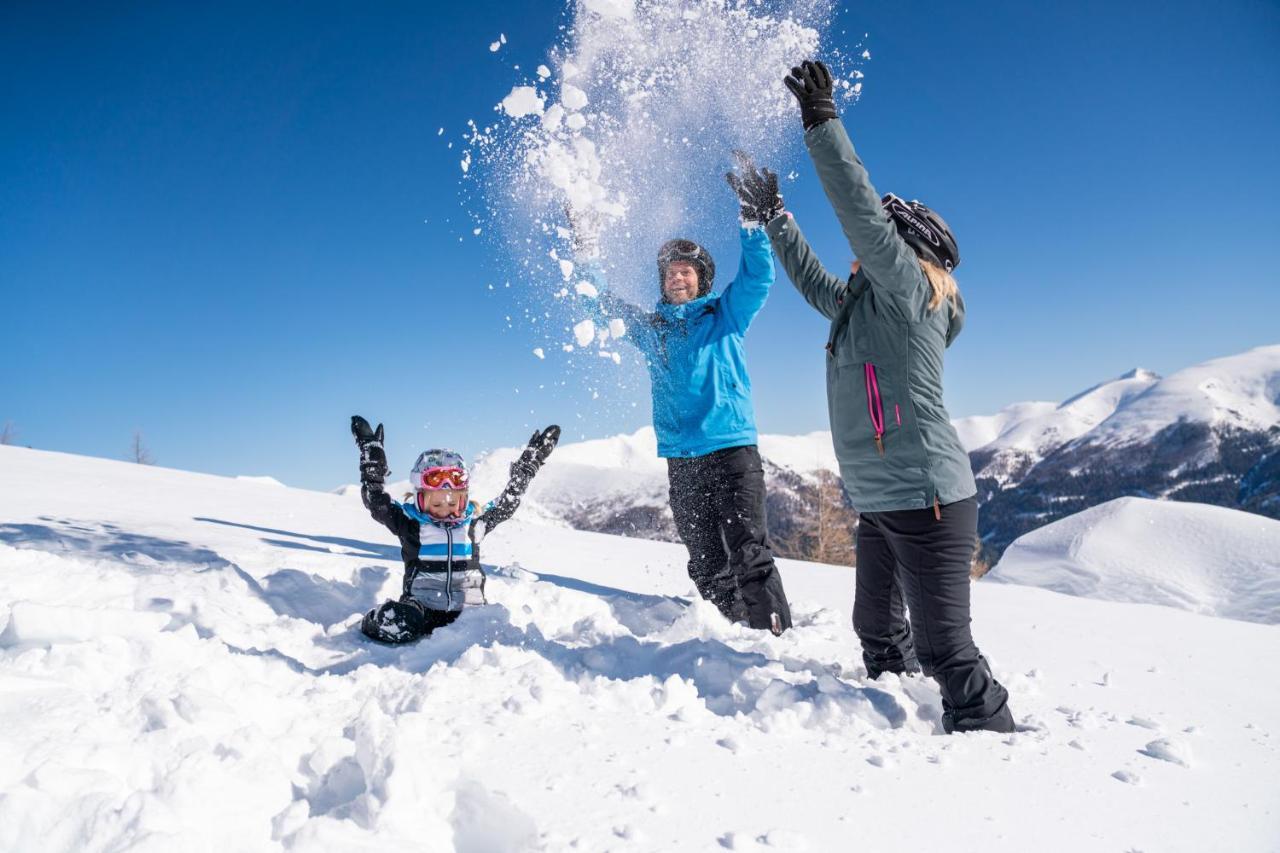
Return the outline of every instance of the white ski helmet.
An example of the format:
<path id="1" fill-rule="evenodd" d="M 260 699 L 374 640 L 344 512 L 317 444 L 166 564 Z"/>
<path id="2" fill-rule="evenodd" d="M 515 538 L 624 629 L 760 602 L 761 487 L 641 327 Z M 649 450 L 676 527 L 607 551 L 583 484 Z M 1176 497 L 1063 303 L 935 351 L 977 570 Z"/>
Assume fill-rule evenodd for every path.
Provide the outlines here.
<path id="1" fill-rule="evenodd" d="M 415 491 L 434 491 L 446 489 L 463 490 L 467 489 L 469 480 L 469 472 L 462 456 L 454 451 L 446 449 L 430 449 L 420 454 L 410 474 L 410 482 Z"/>

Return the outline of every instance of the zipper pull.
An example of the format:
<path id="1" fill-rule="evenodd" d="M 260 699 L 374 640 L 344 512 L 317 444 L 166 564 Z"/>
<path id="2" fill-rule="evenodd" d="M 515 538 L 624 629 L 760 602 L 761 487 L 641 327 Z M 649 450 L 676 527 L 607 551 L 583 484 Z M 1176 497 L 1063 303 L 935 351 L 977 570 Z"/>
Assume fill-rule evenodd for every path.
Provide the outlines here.
<path id="1" fill-rule="evenodd" d="M 874 439 L 879 455 L 883 457 L 885 453 L 882 439 L 881 435 L 877 434 Z"/>

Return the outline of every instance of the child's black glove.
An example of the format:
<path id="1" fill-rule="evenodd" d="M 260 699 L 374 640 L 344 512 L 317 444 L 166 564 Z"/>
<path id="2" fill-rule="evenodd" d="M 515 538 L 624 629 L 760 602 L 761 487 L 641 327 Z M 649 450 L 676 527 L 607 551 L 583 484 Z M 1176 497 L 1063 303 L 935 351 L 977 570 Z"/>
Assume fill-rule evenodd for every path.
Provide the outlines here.
<path id="1" fill-rule="evenodd" d="M 351 430 L 361 454 L 360 465 L 362 482 L 382 484 L 389 473 L 383 444 L 384 438 L 384 431 L 382 423 L 374 431 L 363 417 L 356 415 L 351 418 Z"/>
<path id="2" fill-rule="evenodd" d="M 518 477 L 527 480 L 532 479 L 557 445 L 561 430 L 558 425 L 552 425 L 544 430 L 535 432 L 531 437 L 526 448 L 518 459 L 511 465 L 511 474 L 513 478 Z"/>
<path id="3" fill-rule="evenodd" d="M 838 118 L 833 95 L 833 78 L 825 63 L 806 60 L 800 66 L 792 68 L 789 75 L 783 81 L 799 102 L 803 126 L 806 131 L 828 120 Z"/>

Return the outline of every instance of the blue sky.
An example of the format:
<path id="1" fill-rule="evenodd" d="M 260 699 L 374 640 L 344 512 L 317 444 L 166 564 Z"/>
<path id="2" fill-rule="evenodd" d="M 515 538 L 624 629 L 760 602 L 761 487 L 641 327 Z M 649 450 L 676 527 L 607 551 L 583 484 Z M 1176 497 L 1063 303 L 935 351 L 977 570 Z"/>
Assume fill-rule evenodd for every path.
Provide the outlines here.
<path id="1" fill-rule="evenodd" d="M 346 418 L 355 411 L 387 424 L 392 465 L 402 472 L 418 448 L 442 443 L 472 453 L 522 441 L 535 425 L 560 421 L 571 438 L 605 436 L 644 425 L 649 405 L 642 386 L 600 402 L 529 353 L 542 339 L 504 317 L 514 313 L 509 290 L 486 287 L 516 276 L 499 246 L 473 237 L 459 195 L 458 144 L 467 118 L 481 117 L 546 54 L 564 20 L 562 4 L 492 3 L 481 14 L 457 4 L 83 4 L 19 2 L 0 6 L 0 420 L 15 422 L 21 443 L 47 449 L 121 458 L 138 428 L 161 465 L 220 473 L 270 474 L 292 485 L 329 488 L 356 478 Z M 1280 279 L 1274 262 L 1280 193 L 1280 8 L 1273 3 L 844 4 L 836 29 L 871 49 L 863 97 L 845 119 L 878 188 L 927 201 L 946 216 L 960 238 L 969 324 L 947 359 L 948 401 L 954 416 L 987 412 L 1021 399 L 1061 399 L 1137 365 L 1164 372 L 1280 339 Z M 794 433 L 826 428 L 821 352 L 825 327 L 782 277 L 750 335 L 748 349 L 761 431 Z M 807 162 L 797 156 L 786 200 L 831 268 L 850 259 Z M 415 356 L 425 346 L 457 351 L 456 365 L 426 368 Z M 438 333 L 442 319 L 461 320 L 467 334 Z M 733 267 L 732 243 L 716 244 L 722 266 Z M 509 43 L 495 55 L 487 47 L 501 31 Z"/>

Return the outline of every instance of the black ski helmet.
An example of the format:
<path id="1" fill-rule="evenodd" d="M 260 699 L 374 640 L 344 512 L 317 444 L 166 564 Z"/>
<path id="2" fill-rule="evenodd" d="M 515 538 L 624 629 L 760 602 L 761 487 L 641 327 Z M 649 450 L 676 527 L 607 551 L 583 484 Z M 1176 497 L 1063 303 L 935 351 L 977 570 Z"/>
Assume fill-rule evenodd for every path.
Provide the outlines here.
<path id="1" fill-rule="evenodd" d="M 659 286 L 661 290 L 668 265 L 677 261 L 683 261 L 694 265 L 698 271 L 699 283 L 698 298 L 705 296 L 710 292 L 715 273 L 715 264 L 709 252 L 697 243 L 686 239 L 679 238 L 666 241 L 660 248 L 657 257 L 659 279 Z"/>
<path id="2" fill-rule="evenodd" d="M 960 260 L 957 243 L 953 234 L 946 222 L 935 212 L 915 199 L 908 202 L 890 193 L 883 196 L 882 205 L 897 229 L 899 234 L 916 252 L 949 272 L 958 267 Z"/>

